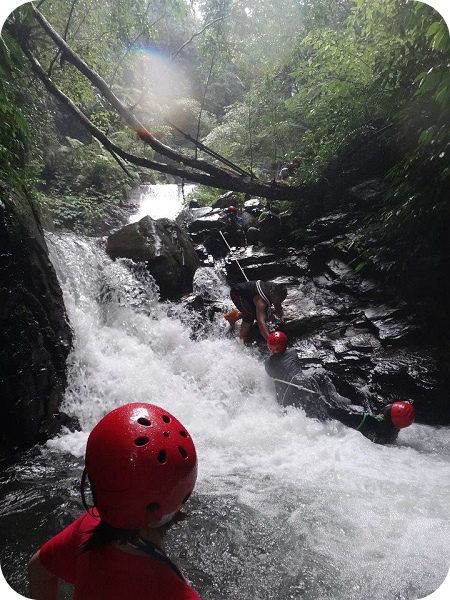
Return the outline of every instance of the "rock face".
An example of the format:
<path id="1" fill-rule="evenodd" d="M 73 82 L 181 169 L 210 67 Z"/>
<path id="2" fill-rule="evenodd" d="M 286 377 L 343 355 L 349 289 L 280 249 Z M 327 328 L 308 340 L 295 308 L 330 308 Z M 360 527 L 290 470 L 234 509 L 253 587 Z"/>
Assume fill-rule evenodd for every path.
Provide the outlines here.
<path id="1" fill-rule="evenodd" d="M 154 278 L 159 288 L 162 299 L 174 299 L 184 294 L 192 291 L 193 276 L 199 264 L 198 256 L 190 239 L 180 226 L 168 219 L 161 219 L 155 220 L 147 216 L 138 222 L 127 225 L 110 235 L 107 240 L 106 251 L 113 260 L 120 258 L 128 258 L 138 263 L 145 262 L 148 270 Z"/>
<path id="2" fill-rule="evenodd" d="M 350 399 L 352 403 L 375 412 L 394 399 L 408 399 L 414 401 L 417 422 L 430 425 L 450 425 L 450 404 L 448 400 L 448 384 L 450 377 L 450 360 L 447 353 L 444 357 L 424 314 L 416 312 L 417 306 L 406 301 L 381 281 L 363 276 L 354 268 L 356 256 L 339 245 L 339 236 L 351 217 L 351 212 L 342 211 L 312 220 L 304 230 L 303 246 L 291 249 L 281 243 L 276 246 L 252 245 L 228 253 L 224 260 L 227 283 L 231 286 L 244 280 L 271 280 L 288 285 L 288 295 L 284 304 L 286 313 L 292 319 L 284 323 L 273 322 L 272 327 L 283 330 L 289 337 L 290 345 L 296 348 L 304 372 L 308 374 L 328 375 L 341 395 Z M 192 296 L 183 300 L 186 311 L 203 313 L 203 323 L 222 321 L 224 312 L 220 303 L 206 301 L 202 292 L 200 299 Z M 364 193 L 372 197 L 379 192 L 375 181 L 371 180 L 351 190 L 352 197 Z M 255 324 L 251 338 L 263 354 L 268 352 Z M 196 273 L 204 272 L 203 279 L 212 279 L 214 268 L 205 259 Z M 202 230 L 195 219 L 190 227 L 198 232 L 196 241 L 201 242 Z M 194 332 L 196 336 L 208 335 L 206 325 Z"/>
<path id="3" fill-rule="evenodd" d="M 55 433 L 66 417 L 57 412 L 66 383 L 66 359 L 71 348 L 72 334 L 67 318 L 60 287 L 49 257 L 37 210 L 28 198 L 20 195 L 3 183 L 0 183 L 0 394 L 2 414 L 0 429 L 0 453 L 6 454 L 22 447 L 29 447 L 46 439 Z"/>

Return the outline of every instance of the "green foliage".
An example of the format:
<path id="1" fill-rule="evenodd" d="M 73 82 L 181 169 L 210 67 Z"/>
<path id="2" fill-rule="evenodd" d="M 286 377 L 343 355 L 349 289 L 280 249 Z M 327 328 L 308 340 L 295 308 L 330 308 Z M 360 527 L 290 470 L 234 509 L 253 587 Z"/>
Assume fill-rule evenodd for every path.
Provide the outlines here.
<path id="1" fill-rule="evenodd" d="M 80 234 L 88 235 L 95 232 L 95 225 L 105 213 L 105 207 L 94 203 L 91 195 L 80 193 L 75 195 L 53 196 L 48 198 L 40 194 L 40 201 L 47 206 L 52 216 L 54 226 L 57 230 L 73 232 Z"/>
<path id="2" fill-rule="evenodd" d="M 95 140 L 87 145 L 74 138 L 66 137 L 63 143 L 52 148 L 51 155 L 46 156 L 46 166 L 51 169 L 48 173 L 48 180 L 41 195 L 53 216 L 55 227 L 86 234 L 93 234 L 101 220 L 105 218 L 114 206 L 121 205 L 135 184 L 139 183 L 141 174 L 136 169 L 130 169 L 134 177 L 134 182 L 128 179 L 119 165 L 110 154 L 103 149 Z"/>
<path id="3" fill-rule="evenodd" d="M 20 75 L 22 66 L 19 54 L 13 44 L 7 45 L 4 39 L 0 36 L 0 178 L 13 184 L 23 185 L 26 179 L 23 169 L 29 132 L 27 123 L 22 112 L 18 107 L 18 99 L 21 95 L 20 87 L 17 83 L 17 79 Z"/>
<path id="4" fill-rule="evenodd" d="M 387 193 L 381 204 L 346 241 L 359 251 L 358 270 L 375 265 L 389 273 L 408 273 L 428 253 L 438 265 L 448 218 L 448 204 L 444 190 L 449 178 L 450 111 L 449 38 L 445 24 L 430 6 L 404 0 L 323 0 L 296 2 L 205 0 L 199 3 L 203 11 L 203 24 L 198 24 L 186 1 L 101 0 L 46 0 L 41 6 L 49 20 L 86 62 L 97 70 L 117 94 L 159 139 L 193 150 L 193 145 L 166 124 L 167 117 L 193 138 L 199 133 L 202 141 L 223 156 L 264 179 L 274 179 L 282 163 L 297 155 L 302 157 L 301 167 L 288 182 L 302 184 L 318 180 L 324 168 L 353 133 L 386 124 L 385 145 L 394 149 L 398 160 L 387 179 Z M 0 135 L 1 151 L 6 147 L 11 168 L 24 162 L 29 173 L 40 173 L 45 183 L 42 187 L 60 226 L 89 230 L 110 202 L 121 203 L 126 176 L 115 160 L 87 136 L 34 85 L 14 86 L 7 48 L 0 47 L 1 66 L 6 74 L 0 93 L 0 109 L 8 124 Z M 84 78 L 55 52 L 33 20 L 26 5 L 13 14 L 45 69 L 99 128 L 128 151 L 152 157 L 152 151 L 136 138 Z M 204 203 L 211 204 L 223 191 L 206 188 L 195 194 Z M 34 126 L 27 150 L 25 119 Z M 136 183 L 144 175 L 134 169 Z"/>
<path id="5" fill-rule="evenodd" d="M 204 186 L 200 186 L 196 187 L 195 191 L 188 194 L 185 201 L 185 205 L 188 206 L 191 200 L 196 200 L 199 206 L 203 207 L 210 206 L 216 201 L 219 196 L 223 194 L 227 190 L 223 190 Z"/>
<path id="6" fill-rule="evenodd" d="M 426 299 L 428 310 L 447 310 L 450 292 L 450 275 L 448 267 L 448 233 L 450 229 L 450 206 L 447 192 L 450 169 L 450 106 L 448 101 L 450 90 L 448 71 L 450 49 L 448 29 L 438 15 L 426 5 L 416 4 L 407 8 L 403 5 L 403 20 L 389 18 L 389 30 L 406 28 L 408 33 L 404 52 L 393 53 L 390 39 L 385 48 L 386 63 L 379 56 L 375 64 L 373 87 L 381 91 L 385 99 L 380 104 L 380 113 L 390 124 L 384 135 L 384 144 L 397 152 L 398 160 L 386 177 L 386 192 L 379 208 L 354 225 L 345 242 L 360 254 L 358 269 L 374 270 L 413 298 Z"/>
<path id="7" fill-rule="evenodd" d="M 140 181 L 154 183 L 157 179 L 154 174 L 127 167 L 134 177 L 132 182 L 112 157 L 101 148 L 67 111 L 57 104 L 29 74 L 25 67 L 16 86 L 13 80 L 1 77 L 0 108 L 3 129 L 0 133 L 0 150 L 4 175 L 11 177 L 15 169 L 22 169 L 21 176 L 25 182 L 39 177 L 43 183 L 35 182 L 55 216 L 56 225 L 92 232 L 96 221 L 113 206 L 121 203 L 126 192 Z M 167 95 L 161 96 L 164 69 L 174 73 L 172 57 L 176 57 L 177 51 L 190 35 L 193 15 L 184 0 L 78 0 L 74 3 L 63 0 L 47 0 L 39 6 L 52 26 L 86 62 L 100 74 L 124 103 L 133 107 L 137 115 L 154 131 L 164 131 L 162 123 L 167 106 Z M 85 78 L 59 54 L 34 19 L 30 4 L 26 3 L 14 11 L 7 22 L 15 28 L 16 35 L 24 38 L 54 82 L 109 138 L 131 153 L 152 158 L 153 152 L 123 122 Z M 14 45 L 8 37 L 8 45 L 0 45 L 0 69 L 18 70 L 11 60 Z M 173 97 L 181 98 L 186 86 L 179 80 L 172 85 Z M 164 59 L 150 63 L 151 57 L 157 56 L 156 49 Z M 26 144 L 27 122 L 33 130 Z M 180 59 L 181 63 L 191 53 L 187 49 Z M 156 78 L 151 70 L 156 65 L 160 69 Z M 22 66 L 24 58 L 17 52 Z M 206 112 L 202 124 L 208 123 Z"/>

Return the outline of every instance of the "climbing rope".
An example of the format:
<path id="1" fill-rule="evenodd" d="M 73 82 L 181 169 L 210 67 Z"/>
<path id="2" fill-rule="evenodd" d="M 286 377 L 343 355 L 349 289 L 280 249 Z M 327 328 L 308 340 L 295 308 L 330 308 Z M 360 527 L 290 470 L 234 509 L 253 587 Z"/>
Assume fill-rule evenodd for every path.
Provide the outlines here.
<path id="1" fill-rule="evenodd" d="M 278 382 L 283 383 L 287 385 L 295 387 L 303 391 L 307 391 L 306 392 L 318 395 L 320 395 L 320 393 L 316 391 L 309 389 L 300 385 L 289 382 L 279 379 L 273 378 L 273 380 Z"/>
<path id="2" fill-rule="evenodd" d="M 233 260 L 235 260 L 245 279 L 248 283 L 249 280 L 246 275 L 238 260 L 237 259 L 233 257 Z M 223 234 L 221 230 L 219 230 L 219 232 L 228 248 L 231 253 L 232 251 L 232 250 Z"/>

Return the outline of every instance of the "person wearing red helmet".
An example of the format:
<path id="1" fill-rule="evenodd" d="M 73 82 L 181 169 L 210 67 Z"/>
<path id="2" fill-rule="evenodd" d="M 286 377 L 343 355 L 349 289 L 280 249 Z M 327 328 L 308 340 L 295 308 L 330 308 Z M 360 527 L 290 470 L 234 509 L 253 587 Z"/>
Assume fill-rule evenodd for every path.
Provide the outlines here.
<path id="1" fill-rule="evenodd" d="M 95 506 L 88 508 L 82 491 L 82 497 L 86 512 L 62 531 L 46 542 L 30 560 L 28 569 L 31 597 L 36 600 L 56 600 L 59 579 L 74 585 L 74 600 L 122 600 L 127 597 L 136 600 L 200 600 L 200 596 L 188 583 L 177 566 L 165 553 L 164 542 L 166 532 L 170 526 L 183 518 L 181 510 L 194 490 L 197 474 L 197 457 L 194 442 L 184 426 L 169 412 L 155 405 L 139 402 L 124 405 L 113 410 L 103 417 L 90 433 L 86 448 L 82 488 L 88 479 Z"/>
<path id="2" fill-rule="evenodd" d="M 385 405 L 379 413 L 375 415 L 364 411 L 358 406 L 352 405 L 350 401 L 338 393 L 332 379 L 333 375 L 325 372 L 315 373 L 309 377 L 303 372 L 296 348 L 287 348 L 289 338 L 282 332 L 276 331 L 269 334 L 266 342 L 271 354 L 265 361 L 265 368 L 268 375 L 274 379 L 278 403 L 285 407 L 289 405 L 304 409 L 306 416 L 324 421 L 332 419 L 336 419 L 345 425 L 358 431 L 373 442 L 382 444 L 393 443 L 396 439 L 400 429 L 410 426 L 415 421 L 415 410 L 410 401 L 401 400 Z"/>
<path id="3" fill-rule="evenodd" d="M 241 247 L 246 246 L 246 238 L 241 218 L 238 213 L 238 207 L 231 205 L 226 208 L 225 217 L 225 225 L 223 234 L 229 247 Z"/>

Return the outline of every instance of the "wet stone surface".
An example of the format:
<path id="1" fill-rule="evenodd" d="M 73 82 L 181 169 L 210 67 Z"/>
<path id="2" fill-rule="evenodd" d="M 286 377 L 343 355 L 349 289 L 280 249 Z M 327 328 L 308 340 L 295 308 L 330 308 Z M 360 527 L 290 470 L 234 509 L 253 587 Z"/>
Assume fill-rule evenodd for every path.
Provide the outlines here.
<path id="1" fill-rule="evenodd" d="M 375 411 L 384 405 L 397 399 L 408 399 L 414 401 L 417 423 L 450 425 L 450 410 L 446 391 L 450 376 L 449 363 L 440 356 L 440 352 L 431 339 L 425 323 L 420 321 L 410 306 L 379 282 L 362 276 L 354 270 L 352 262 L 339 247 L 325 241 L 326 235 L 321 230 L 323 224 L 317 224 L 316 230 L 321 232 L 319 243 L 301 249 L 295 248 L 252 246 L 234 249 L 225 256 L 223 263 L 227 285 L 241 281 L 260 279 L 287 284 L 288 295 L 283 307 L 290 321 L 272 323 L 272 327 L 283 330 L 296 350 L 304 369 L 320 372 L 324 370 L 332 375 L 337 389 L 353 403 Z M 261 349 L 263 358 L 268 351 L 255 325 L 252 341 Z M 212 312 L 210 306 L 205 311 L 209 320 L 222 318 L 220 308 Z M 213 270 L 217 263 L 213 260 L 202 262 Z M 340 223 L 341 219 L 336 217 L 331 224 Z"/>

